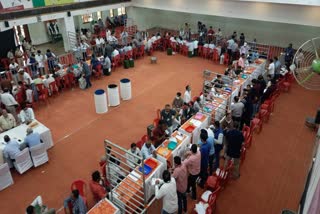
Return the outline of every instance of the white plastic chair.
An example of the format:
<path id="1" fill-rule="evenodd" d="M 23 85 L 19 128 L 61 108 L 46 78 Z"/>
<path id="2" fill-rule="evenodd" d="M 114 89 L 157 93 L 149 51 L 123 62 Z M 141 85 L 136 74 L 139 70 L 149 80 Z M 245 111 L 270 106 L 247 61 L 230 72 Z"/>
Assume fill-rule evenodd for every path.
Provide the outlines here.
<path id="1" fill-rule="evenodd" d="M 29 150 L 30 149 L 26 148 L 25 149 L 21 151 L 17 156 L 16 154 L 14 165 L 17 171 L 21 174 L 22 174 L 32 167 L 33 165 L 29 152 Z"/>
<path id="2" fill-rule="evenodd" d="M 31 157 L 33 162 L 33 164 L 36 168 L 37 167 L 49 161 L 48 157 L 45 144 L 43 143 L 41 143 L 35 146 L 30 148 Z"/>
<path id="3" fill-rule="evenodd" d="M 12 177 L 12 175 L 11 175 L 9 167 L 7 163 L 5 163 L 0 165 L 0 191 L 6 188 L 14 183 Z"/>

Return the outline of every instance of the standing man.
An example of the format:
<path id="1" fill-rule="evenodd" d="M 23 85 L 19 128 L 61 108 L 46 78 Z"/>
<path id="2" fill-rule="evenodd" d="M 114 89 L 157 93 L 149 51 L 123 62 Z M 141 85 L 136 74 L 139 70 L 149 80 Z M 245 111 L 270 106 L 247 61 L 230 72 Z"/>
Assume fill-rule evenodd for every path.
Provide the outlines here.
<path id="1" fill-rule="evenodd" d="M 87 208 L 83 199 L 81 195 L 80 197 L 79 190 L 75 189 L 76 190 L 72 190 L 72 192 L 71 196 L 70 196 L 64 200 L 64 203 L 65 213 L 69 213 L 68 205 L 69 201 L 72 205 L 72 213 L 75 214 L 86 214 L 87 210 Z"/>
<path id="2" fill-rule="evenodd" d="M 285 50 L 285 64 L 287 67 L 288 70 L 289 68 L 292 63 L 294 55 L 294 51 L 292 47 L 292 43 L 291 42 Z"/>
<path id="3" fill-rule="evenodd" d="M 208 134 L 204 132 L 201 132 L 200 136 L 201 144 L 200 148 L 201 156 L 201 162 L 200 177 L 201 179 L 199 185 L 202 189 L 203 188 L 208 176 L 208 172 L 209 158 L 211 147 L 212 146 L 207 140 L 208 138 Z"/>
<path id="4" fill-rule="evenodd" d="M 273 78 L 278 79 L 279 78 L 281 70 L 281 62 L 277 59 L 279 58 L 275 56 L 274 58 L 275 72 L 275 77 Z"/>
<path id="5" fill-rule="evenodd" d="M 86 62 L 85 60 L 80 61 L 82 62 L 82 66 L 84 74 L 85 74 L 86 84 L 86 88 L 88 88 L 92 86 L 90 79 L 91 77 L 92 72 L 89 66 Z"/>
<path id="6" fill-rule="evenodd" d="M 121 37 L 122 45 L 127 45 L 128 39 L 128 34 L 125 29 L 125 27 L 122 33 L 121 32 Z"/>
<path id="7" fill-rule="evenodd" d="M 198 148 L 196 144 L 192 144 L 191 148 L 189 152 L 186 153 L 187 157 L 183 162 L 183 163 L 187 168 L 189 174 L 188 179 L 187 193 L 188 192 L 190 192 L 190 188 L 191 188 L 192 194 L 191 196 L 193 200 L 197 200 L 196 181 L 200 173 L 201 159 L 201 154 L 199 150 L 198 152 Z"/>
<path id="8" fill-rule="evenodd" d="M 45 55 L 45 59 L 47 59 L 48 67 L 49 70 L 52 74 L 54 70 L 56 56 L 49 50 L 51 49 L 47 49 L 47 51 Z"/>
<path id="9" fill-rule="evenodd" d="M 188 104 L 189 102 L 190 104 L 191 98 L 191 89 L 190 85 L 187 85 L 186 88 L 186 90 L 184 94 L 184 102 Z"/>
<path id="10" fill-rule="evenodd" d="M 214 128 L 213 132 L 214 136 L 214 143 L 215 159 L 214 170 L 215 170 L 220 167 L 220 153 L 223 148 L 223 140 L 224 136 L 223 134 L 223 130 L 220 125 L 220 123 L 219 121 L 215 121 L 214 124 Z"/>
<path id="11" fill-rule="evenodd" d="M 227 52 L 229 56 L 229 63 L 233 62 L 232 61 L 232 52 L 233 46 L 235 42 L 234 39 L 235 39 L 234 34 L 227 42 Z"/>
<path id="12" fill-rule="evenodd" d="M 224 166 L 225 170 L 228 165 L 228 162 L 232 159 L 233 159 L 234 169 L 233 174 L 232 172 L 233 178 L 238 179 L 240 176 L 239 168 L 240 164 L 240 160 L 241 148 L 244 141 L 244 138 L 242 132 L 234 128 L 231 128 L 230 130 L 226 132 L 225 137 L 226 135 L 227 146 L 227 150 L 226 154 L 227 154 Z"/>
<path id="13" fill-rule="evenodd" d="M 15 56 L 20 67 L 23 67 L 24 66 L 23 59 L 23 54 L 21 50 L 20 51 L 20 46 L 17 46 L 16 50 L 15 51 Z"/>
<path id="14" fill-rule="evenodd" d="M 269 59 L 268 73 L 271 77 L 272 80 L 275 76 L 275 65 L 273 59 Z"/>
<path id="15" fill-rule="evenodd" d="M 169 134 L 171 134 L 173 130 L 173 121 L 175 117 L 176 113 L 173 109 L 172 110 L 170 104 L 166 104 L 164 109 L 161 112 L 161 120 L 162 120 L 166 123 L 168 128 Z"/>
<path id="16" fill-rule="evenodd" d="M 236 96 L 234 98 L 234 102 L 235 103 L 231 104 L 230 110 L 231 108 L 231 112 L 233 123 L 234 121 L 234 125 L 236 128 L 240 128 L 239 127 L 241 120 L 244 108 L 244 104 L 241 102 L 239 102 L 239 98 L 240 97 Z"/>
<path id="17" fill-rule="evenodd" d="M 42 56 L 40 49 L 39 51 L 38 49 L 37 54 L 35 57 L 36 62 L 37 62 L 39 73 L 41 75 L 45 74 L 44 69 L 44 59 L 45 59 L 43 55 Z"/>
<path id="18" fill-rule="evenodd" d="M 174 214 L 178 210 L 177 197 L 177 192 L 176 182 L 174 178 L 173 178 L 168 170 L 165 170 L 162 175 L 162 180 L 156 180 L 155 191 L 155 199 L 159 199 L 163 198 L 163 205 L 161 214 Z"/>
<path id="19" fill-rule="evenodd" d="M 11 62 L 9 66 L 9 69 L 12 75 L 15 85 L 18 85 L 18 80 L 19 82 L 18 77 L 18 70 L 19 66 L 15 61 L 14 59 L 11 59 Z"/>
<path id="20" fill-rule="evenodd" d="M 182 209 L 186 214 L 187 212 L 187 198 L 186 194 L 188 183 L 188 172 L 186 166 L 181 162 L 181 158 L 179 156 L 175 156 L 174 159 L 175 166 L 172 177 L 173 176 L 175 178 L 177 186 L 178 207 L 178 214 L 182 214 Z"/>

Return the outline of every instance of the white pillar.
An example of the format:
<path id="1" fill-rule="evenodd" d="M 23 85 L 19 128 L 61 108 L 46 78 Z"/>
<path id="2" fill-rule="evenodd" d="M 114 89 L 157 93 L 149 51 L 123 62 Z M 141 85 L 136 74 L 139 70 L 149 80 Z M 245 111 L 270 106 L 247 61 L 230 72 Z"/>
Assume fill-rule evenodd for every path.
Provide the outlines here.
<path id="1" fill-rule="evenodd" d="M 68 32 L 75 36 L 76 34 L 74 21 L 73 16 L 67 16 L 61 19 L 58 19 L 60 30 L 61 33 L 63 38 L 64 46 L 65 51 L 67 52 L 72 49 L 71 48 L 69 42 Z"/>

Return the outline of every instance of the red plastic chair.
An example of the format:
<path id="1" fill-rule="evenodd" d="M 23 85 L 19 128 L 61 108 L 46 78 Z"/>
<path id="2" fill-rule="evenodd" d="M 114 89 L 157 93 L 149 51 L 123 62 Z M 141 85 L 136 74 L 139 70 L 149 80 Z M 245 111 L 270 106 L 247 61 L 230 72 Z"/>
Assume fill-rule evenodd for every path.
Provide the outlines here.
<path id="1" fill-rule="evenodd" d="M 141 45 L 138 51 L 137 56 L 142 57 L 144 57 L 145 51 L 145 46 L 143 45 Z"/>
<path id="2" fill-rule="evenodd" d="M 186 45 L 182 45 L 181 48 L 180 53 L 185 56 L 189 55 L 188 54 L 188 47 Z"/>
<path id="3" fill-rule="evenodd" d="M 45 102 L 47 105 L 49 102 L 48 98 L 49 96 L 49 92 L 47 88 L 42 89 L 44 90 L 39 91 L 39 93 L 38 100 L 41 101 Z"/>
<path id="4" fill-rule="evenodd" d="M 285 81 L 284 83 L 283 81 L 282 87 L 284 92 L 289 92 L 291 88 L 291 83 L 289 81 Z"/>
<path id="5" fill-rule="evenodd" d="M 229 64 L 229 57 L 228 53 L 224 53 L 224 63 L 225 65 Z"/>
<path id="6" fill-rule="evenodd" d="M 141 140 L 144 144 L 148 139 L 148 136 L 147 135 L 143 135 L 141 138 Z"/>
<path id="7" fill-rule="evenodd" d="M 219 61 L 219 57 L 218 50 L 217 49 L 213 49 L 213 61 Z"/>
<path id="8" fill-rule="evenodd" d="M 217 169 L 213 176 L 217 178 L 213 179 L 211 179 L 210 182 L 210 186 L 213 187 L 219 186 L 223 188 L 225 187 L 228 182 L 230 178 L 231 171 L 233 168 L 233 161 L 230 161 L 227 166 L 226 169 L 222 168 Z"/>
<path id="9" fill-rule="evenodd" d="M 71 187 L 71 191 L 76 189 L 78 190 L 80 195 L 84 197 L 86 196 L 86 193 L 87 189 L 86 191 L 87 186 L 86 182 L 82 180 L 76 180 L 72 182 Z"/>
<path id="10" fill-rule="evenodd" d="M 69 84 L 70 82 L 71 87 L 76 86 L 76 81 L 74 73 L 68 73 L 67 75 L 69 80 Z"/>
<path id="11" fill-rule="evenodd" d="M 206 182 L 205 184 L 205 188 L 208 190 L 214 191 L 219 185 L 219 178 L 216 176 L 211 175 L 211 176 L 208 177 Z"/>
<path id="12" fill-rule="evenodd" d="M 71 88 L 72 87 L 71 84 L 70 80 L 68 76 L 69 75 L 66 75 L 62 77 L 62 81 L 63 81 L 65 87 L 67 88 Z"/>
<path id="13" fill-rule="evenodd" d="M 199 44 L 198 49 L 198 56 L 203 57 L 203 46 L 200 46 Z"/>
<path id="14" fill-rule="evenodd" d="M 210 201 L 210 197 L 215 196 L 213 197 L 218 197 L 219 192 L 220 194 L 221 188 L 220 186 L 216 186 L 218 187 L 212 192 L 211 193 L 208 198 L 208 200 L 204 200 L 201 195 L 200 201 L 205 202 L 203 203 L 208 203 Z"/>
<path id="15" fill-rule="evenodd" d="M 244 124 L 242 131 L 245 139 L 251 134 L 251 130 L 249 126 L 245 125 Z"/>
<path id="16" fill-rule="evenodd" d="M 161 116 L 161 110 L 159 109 L 157 109 L 156 114 L 156 118 L 160 120 Z"/>
<path id="17" fill-rule="evenodd" d="M 252 135 L 250 134 L 246 140 L 245 138 L 245 141 L 244 146 L 247 148 L 245 149 L 249 149 L 251 147 L 252 143 Z"/>
<path id="18" fill-rule="evenodd" d="M 250 127 L 252 131 L 253 134 L 257 129 L 257 133 L 260 133 L 262 130 L 262 124 L 263 126 L 262 120 L 257 117 L 255 117 L 251 120 Z"/>
<path id="19" fill-rule="evenodd" d="M 170 42 L 170 46 L 174 52 L 177 52 L 177 44 L 174 42 Z"/>
<path id="20" fill-rule="evenodd" d="M 45 88 L 44 84 L 40 83 L 42 84 L 36 84 L 36 87 L 37 91 L 41 93 Z"/>
<path id="21" fill-rule="evenodd" d="M 212 194 L 213 195 L 210 195 L 208 203 L 209 205 L 207 209 L 206 210 L 206 214 L 211 214 L 215 213 L 216 207 L 217 196 Z"/>
<path id="22" fill-rule="evenodd" d="M 157 118 L 153 120 L 153 123 L 154 127 L 157 127 L 159 123 L 160 119 Z"/>
<path id="23" fill-rule="evenodd" d="M 129 59 L 133 58 L 133 50 L 129 50 L 131 51 L 126 52 L 126 54 L 125 54 L 127 59 Z"/>
<path id="24" fill-rule="evenodd" d="M 270 117 L 270 112 L 266 109 L 260 109 L 259 113 L 258 111 L 258 116 L 260 119 L 261 120 L 264 122 L 268 122 Z"/>
<path id="25" fill-rule="evenodd" d="M 141 150 L 142 147 L 144 143 L 141 139 L 140 141 L 139 141 L 136 143 L 137 147 Z"/>
<path id="26" fill-rule="evenodd" d="M 135 59 L 137 59 L 138 55 L 138 49 L 137 48 L 133 48 L 132 53 L 132 57 Z"/>
<path id="27" fill-rule="evenodd" d="M 244 146 L 242 146 L 240 156 L 240 165 L 243 164 L 244 161 L 246 157 L 246 147 Z"/>
<path id="28" fill-rule="evenodd" d="M 49 85 L 50 91 L 51 89 L 51 94 L 53 95 L 54 94 L 58 94 L 59 96 L 59 91 L 58 87 L 56 83 L 56 80 L 55 82 L 51 82 Z"/>
<path id="29" fill-rule="evenodd" d="M 100 79 L 102 76 L 102 65 L 100 64 L 98 65 L 97 65 L 94 73 L 94 77 L 97 79 Z"/>

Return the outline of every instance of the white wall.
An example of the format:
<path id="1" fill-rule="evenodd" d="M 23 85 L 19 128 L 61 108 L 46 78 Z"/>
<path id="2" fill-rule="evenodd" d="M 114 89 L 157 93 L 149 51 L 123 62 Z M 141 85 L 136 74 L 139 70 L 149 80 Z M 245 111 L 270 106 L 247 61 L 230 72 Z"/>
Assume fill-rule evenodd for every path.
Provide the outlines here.
<path id="1" fill-rule="evenodd" d="M 37 45 L 49 42 L 50 41 L 45 24 L 46 23 L 40 22 L 39 23 L 35 23 L 31 24 L 28 25 L 30 36 L 31 39 L 33 44 L 36 45 Z"/>
<path id="2" fill-rule="evenodd" d="M 221 0 L 163 0 L 159 1 L 153 0 L 132 0 L 133 6 L 156 9 L 175 11 L 199 14 L 245 19 L 295 24 L 315 26 L 320 27 L 320 7 L 315 7 L 296 5 L 249 2 L 239 1 Z"/>
<path id="3" fill-rule="evenodd" d="M 208 26 L 212 26 L 216 29 L 221 28 L 224 35 L 231 35 L 233 31 L 237 31 L 239 33 L 243 32 L 245 35 L 247 40 L 251 41 L 255 38 L 261 43 L 270 44 L 285 47 L 291 42 L 294 44 L 294 47 L 298 47 L 305 41 L 320 35 L 320 27 L 316 27 L 297 25 L 278 23 L 230 18 L 197 14 L 168 11 L 133 7 L 128 7 L 127 12 L 129 18 L 133 18 L 134 22 L 138 25 L 138 29 L 143 30 L 154 27 L 160 27 L 178 30 L 181 27 L 187 22 L 191 24 L 192 31 L 198 30 L 196 25 L 199 20 Z"/>
<path id="4" fill-rule="evenodd" d="M 304 5 L 308 5 L 319 6 L 320 5 L 320 1 L 318 0 L 231 0 L 234 1 L 243 1 L 260 2 L 276 3 L 285 4 L 293 4 Z"/>

